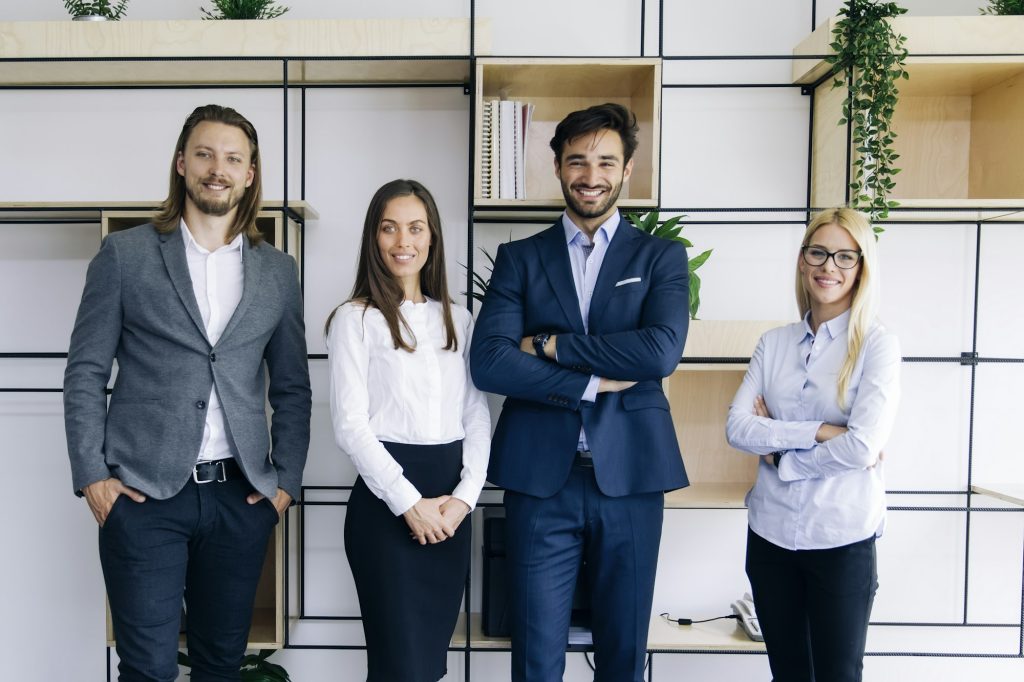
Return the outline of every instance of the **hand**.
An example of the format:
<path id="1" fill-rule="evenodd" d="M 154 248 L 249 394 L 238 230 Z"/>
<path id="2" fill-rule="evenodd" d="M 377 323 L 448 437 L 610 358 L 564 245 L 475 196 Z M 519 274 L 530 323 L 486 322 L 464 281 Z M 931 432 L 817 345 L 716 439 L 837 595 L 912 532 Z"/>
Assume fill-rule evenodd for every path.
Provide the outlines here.
<path id="1" fill-rule="evenodd" d="M 402 515 L 410 529 L 412 538 L 422 545 L 439 543 L 452 536 L 454 531 L 449 522 L 442 514 L 440 507 L 451 498 L 446 495 L 435 498 L 422 498 Z"/>
<path id="2" fill-rule="evenodd" d="M 602 378 L 600 378 L 597 393 L 612 392 L 619 392 L 633 387 L 638 382 L 632 381 L 617 380 Z"/>
<path id="3" fill-rule="evenodd" d="M 106 520 L 115 501 L 119 495 L 126 495 L 136 503 L 145 503 L 146 497 L 138 491 L 126 486 L 119 480 L 115 478 L 108 478 L 88 485 L 81 489 L 98 524 L 102 527 Z"/>
<path id="4" fill-rule="evenodd" d="M 280 517 L 288 508 L 292 501 L 292 496 L 279 487 L 272 502 Z M 256 504 L 266 497 L 259 492 L 253 492 L 248 495 L 246 499 L 249 505 Z"/>
<path id="5" fill-rule="evenodd" d="M 849 431 L 846 427 L 823 423 L 816 432 L 815 438 L 816 442 L 824 442 L 841 435 Z"/>
<path id="6" fill-rule="evenodd" d="M 884 455 L 884 451 L 880 451 L 876 460 L 873 464 L 868 467 L 870 469 L 874 468 L 883 462 L 885 457 Z"/>
<path id="7" fill-rule="evenodd" d="M 772 418 L 769 412 L 763 396 L 759 395 L 755 397 L 754 404 L 754 411 L 757 417 Z"/>
<path id="8" fill-rule="evenodd" d="M 439 509 L 443 517 L 450 523 L 453 533 L 456 531 L 461 523 L 470 512 L 469 506 L 462 500 L 451 496 L 446 502 L 442 503 Z"/>

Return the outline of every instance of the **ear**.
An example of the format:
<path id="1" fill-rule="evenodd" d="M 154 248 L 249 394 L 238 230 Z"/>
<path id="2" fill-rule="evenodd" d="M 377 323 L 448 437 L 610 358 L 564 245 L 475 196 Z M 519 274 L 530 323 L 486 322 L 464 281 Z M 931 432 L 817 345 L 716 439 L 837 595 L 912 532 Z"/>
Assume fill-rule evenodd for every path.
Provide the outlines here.
<path id="1" fill-rule="evenodd" d="M 185 171 L 184 156 L 182 151 L 178 151 L 175 164 L 176 165 L 176 169 L 179 175 L 183 177 L 185 176 Z"/>
<path id="2" fill-rule="evenodd" d="M 557 156 L 553 158 L 554 175 L 560 180 L 560 160 Z"/>
<path id="3" fill-rule="evenodd" d="M 245 186 L 246 188 L 251 187 L 254 180 L 255 174 L 255 165 L 251 164 L 247 172 Z"/>
<path id="4" fill-rule="evenodd" d="M 634 164 L 634 159 L 630 157 L 630 160 L 625 164 L 624 169 L 622 182 L 624 183 L 630 179 Z"/>

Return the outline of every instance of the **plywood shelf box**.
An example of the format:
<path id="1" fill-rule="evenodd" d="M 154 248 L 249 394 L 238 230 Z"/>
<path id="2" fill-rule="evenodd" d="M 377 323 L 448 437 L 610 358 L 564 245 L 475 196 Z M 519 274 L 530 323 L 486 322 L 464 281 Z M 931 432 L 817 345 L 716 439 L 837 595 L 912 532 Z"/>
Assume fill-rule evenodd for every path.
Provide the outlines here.
<path id="1" fill-rule="evenodd" d="M 701 363 L 681 363 L 673 374 L 665 380 L 677 436 L 691 486 L 666 495 L 666 508 L 743 508 L 745 495 L 756 479 L 758 458 L 731 448 L 725 440 L 725 426 L 729 406 L 747 370 L 747 364 Z M 786 323 L 776 321 L 691 321 L 683 358 L 750 358 L 761 335 L 769 329 Z"/>
<path id="2" fill-rule="evenodd" d="M 88 85 L 105 84 L 158 85 L 175 84 L 274 84 L 284 82 L 283 59 L 288 58 L 287 77 L 291 85 L 364 82 L 383 83 L 437 82 L 464 83 L 469 80 L 470 25 L 469 18 L 401 19 L 233 21 L 178 20 L 97 22 L 0 22 L 0 59 L 48 60 L 21 62 L 0 72 L 0 85 Z M 488 20 L 477 20 L 475 28 L 477 51 L 489 50 Z"/>
<path id="3" fill-rule="evenodd" d="M 628 208 L 654 208 L 658 203 L 659 174 L 660 168 L 661 60 L 654 58 L 574 59 L 543 58 L 479 58 L 476 67 L 476 112 L 474 164 L 474 202 L 479 212 L 508 206 L 540 208 L 564 205 L 560 187 L 554 173 L 553 156 L 549 143 L 558 122 L 570 112 L 605 102 L 612 102 L 624 105 L 636 114 L 640 130 L 632 177 L 623 187 L 619 205 Z M 503 99 L 532 103 L 536 107 L 527 137 L 526 162 L 526 200 L 483 198 L 481 170 L 482 166 L 482 116 L 484 101 Z"/>
<path id="4" fill-rule="evenodd" d="M 909 80 L 899 81 L 900 97 L 893 121 L 895 151 L 900 155 L 892 198 L 909 208 L 985 207 L 998 209 L 1024 206 L 1024 42 L 1024 17 L 903 17 L 893 20 L 893 28 L 907 38 Z M 807 85 L 817 83 L 814 102 L 811 204 L 820 207 L 844 204 L 848 153 L 846 127 L 837 125 L 846 88 L 833 89 L 829 65 L 821 59 L 798 57 L 829 54 L 834 18 L 819 27 L 794 49 L 793 82 Z M 917 216 L 924 221 L 941 216 L 941 212 Z"/>

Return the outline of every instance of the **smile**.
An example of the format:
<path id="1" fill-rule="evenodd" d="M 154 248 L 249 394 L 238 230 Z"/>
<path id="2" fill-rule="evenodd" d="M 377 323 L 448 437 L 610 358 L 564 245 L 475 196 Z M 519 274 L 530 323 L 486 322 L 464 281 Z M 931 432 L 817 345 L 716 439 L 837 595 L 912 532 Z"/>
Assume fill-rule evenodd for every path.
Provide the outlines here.
<path id="1" fill-rule="evenodd" d="M 828 287 L 837 286 L 841 284 L 838 280 L 827 278 L 819 277 L 815 277 L 814 280 L 818 285 L 824 287 Z"/>
<path id="2" fill-rule="evenodd" d="M 411 261 L 415 259 L 415 254 L 392 254 L 392 258 L 400 262 L 407 262 Z"/>

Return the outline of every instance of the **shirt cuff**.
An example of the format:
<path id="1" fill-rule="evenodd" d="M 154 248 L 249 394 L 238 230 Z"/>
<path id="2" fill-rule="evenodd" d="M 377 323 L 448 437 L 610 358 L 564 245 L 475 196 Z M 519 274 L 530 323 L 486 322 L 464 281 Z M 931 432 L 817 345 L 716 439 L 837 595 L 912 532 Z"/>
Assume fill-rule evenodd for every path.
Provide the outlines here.
<path id="1" fill-rule="evenodd" d="M 474 510 L 481 491 L 478 486 L 471 482 L 464 480 L 457 485 L 451 496 L 465 502 L 469 507 L 471 513 Z"/>
<path id="2" fill-rule="evenodd" d="M 587 386 L 582 396 L 581 401 L 596 402 L 596 399 L 600 382 L 600 378 L 596 376 L 591 376 Z"/>
<path id="3" fill-rule="evenodd" d="M 817 444 L 815 438 L 818 430 L 823 422 L 819 421 L 797 421 L 789 422 L 778 420 L 771 420 L 770 442 L 765 445 L 781 450 L 804 449 L 811 449 Z"/>
<path id="4" fill-rule="evenodd" d="M 388 507 L 395 516 L 400 516 L 410 509 L 414 504 L 420 500 L 422 496 L 413 484 L 405 477 L 402 475 L 386 493 L 384 500 Z"/>
<path id="5" fill-rule="evenodd" d="M 778 468 L 779 479 L 786 482 L 815 478 L 819 477 L 811 465 L 803 461 L 803 456 L 813 456 L 813 449 L 806 449 L 804 450 L 788 450 L 785 456 L 781 457 Z"/>

